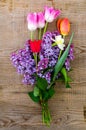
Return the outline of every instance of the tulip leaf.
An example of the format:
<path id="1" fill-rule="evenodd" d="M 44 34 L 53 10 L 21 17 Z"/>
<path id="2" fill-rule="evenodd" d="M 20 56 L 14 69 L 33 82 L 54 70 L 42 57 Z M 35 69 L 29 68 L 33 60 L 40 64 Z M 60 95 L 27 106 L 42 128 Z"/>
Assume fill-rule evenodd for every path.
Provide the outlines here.
<path id="1" fill-rule="evenodd" d="M 68 82 L 66 85 L 66 88 L 71 88 L 70 84 Z"/>
<path id="2" fill-rule="evenodd" d="M 69 43 L 66 49 L 62 55 L 61 57 L 56 64 L 54 68 L 53 79 L 54 82 L 58 73 L 62 68 L 64 64 L 69 52 L 70 46 L 71 45 L 74 33 L 72 33 Z"/>
<path id="3" fill-rule="evenodd" d="M 68 82 L 72 82 L 74 80 L 72 79 L 68 76 L 67 78 Z"/>
<path id="4" fill-rule="evenodd" d="M 70 87 L 69 83 L 71 80 L 71 79 L 67 74 L 67 70 L 63 67 L 61 71 L 62 75 L 64 76 L 64 80 L 65 82 L 66 88 L 71 88 L 71 85 Z"/>
<path id="5" fill-rule="evenodd" d="M 65 84 L 67 84 L 68 80 L 67 72 L 65 68 L 63 67 L 61 71 L 61 72 L 63 75 L 65 80 Z"/>

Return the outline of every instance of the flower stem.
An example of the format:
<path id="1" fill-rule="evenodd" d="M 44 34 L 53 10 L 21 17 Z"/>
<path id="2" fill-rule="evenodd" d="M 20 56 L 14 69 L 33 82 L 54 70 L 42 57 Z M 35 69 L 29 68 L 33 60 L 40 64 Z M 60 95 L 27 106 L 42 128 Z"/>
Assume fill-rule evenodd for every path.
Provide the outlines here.
<path id="1" fill-rule="evenodd" d="M 46 22 L 45 27 L 43 32 L 43 36 L 44 35 L 47 29 L 48 23 L 49 22 Z"/>
<path id="2" fill-rule="evenodd" d="M 44 123 L 48 126 L 50 126 L 51 118 L 50 112 L 48 107 L 48 103 L 47 102 L 43 102 L 41 103 L 42 109 L 42 119 L 43 123 Z"/>
<path id="3" fill-rule="evenodd" d="M 36 64 L 36 68 L 37 66 L 37 53 L 34 53 L 34 57 Z"/>
<path id="4" fill-rule="evenodd" d="M 61 56 L 62 52 L 62 50 L 60 50 L 60 53 L 58 59 L 59 60 Z"/>
<path id="5" fill-rule="evenodd" d="M 37 66 L 37 52 L 36 54 L 36 68 Z"/>
<path id="6" fill-rule="evenodd" d="M 57 45 L 57 43 L 54 43 L 53 42 L 52 47 Z"/>
<path id="7" fill-rule="evenodd" d="M 41 27 L 39 30 L 39 41 L 41 39 L 42 31 Z"/>
<path id="8" fill-rule="evenodd" d="M 31 40 L 33 40 L 33 31 L 31 31 Z"/>

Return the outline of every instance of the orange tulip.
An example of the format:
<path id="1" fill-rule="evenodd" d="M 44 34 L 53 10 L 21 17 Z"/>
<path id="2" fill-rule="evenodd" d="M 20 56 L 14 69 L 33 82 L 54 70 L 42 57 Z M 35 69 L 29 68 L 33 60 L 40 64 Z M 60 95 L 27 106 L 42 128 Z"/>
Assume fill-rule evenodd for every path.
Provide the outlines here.
<path id="1" fill-rule="evenodd" d="M 60 24 L 62 20 L 61 17 L 57 22 L 57 26 L 59 33 L 60 31 Z"/>
<path id="2" fill-rule="evenodd" d="M 62 19 L 59 19 L 57 23 L 57 27 L 59 32 L 64 36 L 68 35 L 68 34 L 70 30 L 70 23 L 68 19 L 66 18 Z"/>

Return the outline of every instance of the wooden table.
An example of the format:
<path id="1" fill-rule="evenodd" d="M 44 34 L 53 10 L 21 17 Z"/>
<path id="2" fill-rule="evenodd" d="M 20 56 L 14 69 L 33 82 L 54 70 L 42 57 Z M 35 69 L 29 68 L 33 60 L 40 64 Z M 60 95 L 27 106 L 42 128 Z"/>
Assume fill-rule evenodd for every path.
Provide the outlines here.
<path id="1" fill-rule="evenodd" d="M 86 130 L 86 0 L 0 0 L 0 130 L 54 130 Z M 20 75 L 17 75 L 17 73 L 13 67 L 10 60 L 10 53 L 19 49 L 23 47 L 24 43 L 29 37 L 29 32 L 27 28 L 27 24 L 26 19 L 27 14 L 32 11 L 42 11 L 45 5 L 52 6 L 61 10 L 62 12 L 61 16 L 59 17 L 67 17 L 70 19 L 71 25 L 71 33 L 73 30 L 75 34 L 74 36 L 74 40 L 73 40 L 75 47 L 75 60 L 72 64 L 73 71 L 68 74 L 75 80 L 71 83 L 72 88 L 70 89 L 66 89 L 63 84 L 57 84 L 55 90 L 56 88 L 56 93 L 54 97 L 49 101 L 50 110 L 52 114 L 52 123 L 49 129 L 48 127 L 42 125 L 41 114 L 41 110 L 39 105 L 32 102 L 32 100 L 28 97 L 27 92 L 32 89 L 31 86 L 26 86 L 21 83 L 21 79 L 22 79 Z M 54 21 L 49 27 L 48 29 L 52 31 L 56 29 Z"/>

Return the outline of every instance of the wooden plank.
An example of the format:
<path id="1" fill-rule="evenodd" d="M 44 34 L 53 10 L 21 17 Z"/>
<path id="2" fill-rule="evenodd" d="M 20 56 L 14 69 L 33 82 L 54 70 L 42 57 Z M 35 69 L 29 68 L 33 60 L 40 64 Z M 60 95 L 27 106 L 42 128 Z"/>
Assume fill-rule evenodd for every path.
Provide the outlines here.
<path id="1" fill-rule="evenodd" d="M 66 1 L 60 0 L 40 0 L 40 2 L 37 0 L 0 0 L 0 130 L 49 130 L 86 130 L 86 39 L 85 35 L 86 29 L 86 17 L 85 19 L 86 13 L 85 15 L 86 9 L 86 1 L 84 0 L 64 0 Z M 28 12 L 32 11 L 42 11 L 45 5 L 52 6 L 61 10 L 62 12 L 61 17 L 67 17 L 70 19 L 71 25 L 71 32 L 74 31 L 75 35 L 73 40 L 75 47 L 75 60 L 76 61 L 72 62 L 73 71 L 68 74 L 72 76 L 74 81 L 71 83 L 72 89 L 65 89 L 63 84 L 60 83 L 56 84 L 56 93 L 54 97 L 49 101 L 49 104 L 50 110 L 52 114 L 52 123 L 49 129 L 45 126 L 42 126 L 41 113 L 41 109 L 39 105 L 32 102 L 30 98 L 28 97 L 27 92 L 31 90 L 33 88 L 30 86 L 26 86 L 21 83 L 22 77 L 23 76 L 17 75 L 17 74 L 10 61 L 10 53 L 19 49 L 23 47 L 24 43 L 29 37 L 29 32 L 27 28 L 26 15 L 27 17 Z M 48 26 L 48 30 L 52 31 L 56 29 L 55 25 L 55 21 L 52 24 Z M 35 37 L 38 36 L 36 32 Z M 68 37 L 67 42 L 69 38 L 70 37 Z"/>

